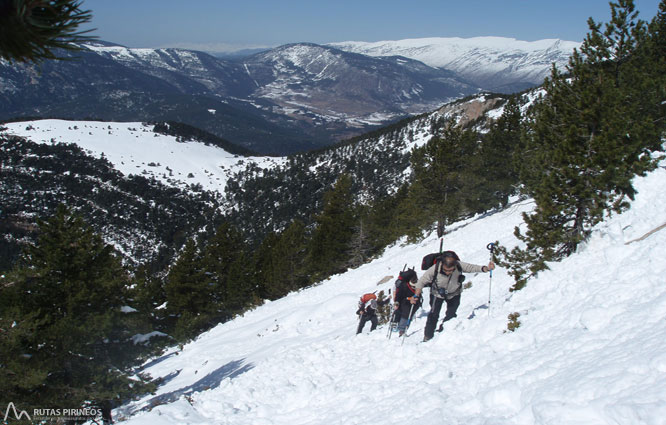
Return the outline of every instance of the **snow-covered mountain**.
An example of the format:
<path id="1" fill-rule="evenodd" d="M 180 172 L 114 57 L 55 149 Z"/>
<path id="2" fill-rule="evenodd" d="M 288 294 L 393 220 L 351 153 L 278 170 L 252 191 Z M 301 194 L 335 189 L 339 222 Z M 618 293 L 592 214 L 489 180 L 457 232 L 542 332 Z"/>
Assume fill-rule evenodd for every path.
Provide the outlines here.
<path id="1" fill-rule="evenodd" d="M 84 46 L 102 57 L 110 59 L 117 63 L 168 82 L 184 92 L 203 94 L 211 92 L 220 97 L 244 97 L 251 93 L 251 80 L 232 62 L 224 61 L 202 52 L 180 49 L 169 48 L 163 49 L 137 48 L 131 48 L 103 43 L 89 43 Z"/>
<path id="2" fill-rule="evenodd" d="M 378 124 L 412 113 L 422 113 L 436 108 L 447 102 L 479 91 L 451 72 L 428 66 L 420 62 L 404 58 L 376 58 L 345 52 L 330 47 L 307 43 L 300 43 L 283 46 L 257 54 L 243 61 L 243 66 L 258 88 L 250 97 L 270 100 L 279 105 L 284 113 L 296 119 L 318 121 L 324 124 L 342 120 L 354 124 Z"/>
<path id="3" fill-rule="evenodd" d="M 666 271 L 661 251 L 666 241 L 666 199 L 653 196 L 666 190 L 666 163 L 661 168 L 634 181 L 638 194 L 630 209 L 595 226 L 591 237 L 576 254 L 551 267 L 518 293 L 508 291 L 513 281 L 502 268 L 492 274 L 467 275 L 471 286 L 464 291 L 458 313 L 431 342 L 421 343 L 427 308 L 417 314 L 405 340 L 386 338 L 386 327 L 356 335 L 356 303 L 363 293 L 389 289 L 404 264 L 419 266 L 422 256 L 436 250 L 439 242 L 434 235 L 415 245 L 397 243 L 387 249 L 381 258 L 254 310 L 210 330 L 183 347 L 175 347 L 145 364 L 142 371 L 164 379 L 156 393 L 115 409 L 115 418 L 130 424 L 355 424 L 370 422 L 392 424 L 662 424 L 666 411 L 666 290 L 662 277 Z M 521 214 L 534 208 L 530 200 L 515 203 L 502 211 L 457 223 L 443 241 L 446 249 L 453 249 L 466 261 L 484 265 L 488 260 L 487 243 L 497 240 L 508 248 L 518 244 L 512 230 L 523 222 Z M 508 314 L 518 313 L 520 325 L 513 333 L 507 329 Z"/>
<path id="4" fill-rule="evenodd" d="M 378 57 L 398 55 L 420 61 L 430 66 L 442 68 L 453 71 L 468 81 L 486 90 L 504 92 L 511 92 L 541 84 L 548 75 L 553 62 L 561 69 L 566 65 L 573 49 L 581 46 L 579 42 L 550 39 L 528 42 L 511 38 L 491 37 L 455 38 L 427 38 L 372 42 L 358 42 L 352 41 L 329 44 L 342 50 Z"/>
<path id="5" fill-rule="evenodd" d="M 94 119 L 114 121 L 179 121 L 205 130 L 240 145 L 262 153 L 285 154 L 324 146 L 409 114 L 427 112 L 451 100 L 478 92 L 478 88 L 465 82 L 454 73 L 404 58 L 376 58 L 307 43 L 284 46 L 260 53 L 240 61 L 228 61 L 200 52 L 177 49 L 144 49 L 128 48 L 103 42 L 85 44 L 81 53 L 62 52 L 69 61 L 46 61 L 38 67 L 33 64 L 11 64 L 0 60 L 0 120 L 35 116 L 70 119 Z"/>

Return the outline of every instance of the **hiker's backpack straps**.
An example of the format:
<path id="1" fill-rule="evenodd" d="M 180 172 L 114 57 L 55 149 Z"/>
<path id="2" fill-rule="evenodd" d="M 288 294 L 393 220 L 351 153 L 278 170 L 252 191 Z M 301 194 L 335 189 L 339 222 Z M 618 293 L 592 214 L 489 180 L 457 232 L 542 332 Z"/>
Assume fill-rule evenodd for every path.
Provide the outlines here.
<path id="1" fill-rule="evenodd" d="M 433 275 L 433 277 L 430 283 L 431 292 L 432 292 L 436 282 L 438 274 L 441 269 L 441 264 L 443 264 L 439 261 L 438 260 L 435 264 L 435 269 Z"/>

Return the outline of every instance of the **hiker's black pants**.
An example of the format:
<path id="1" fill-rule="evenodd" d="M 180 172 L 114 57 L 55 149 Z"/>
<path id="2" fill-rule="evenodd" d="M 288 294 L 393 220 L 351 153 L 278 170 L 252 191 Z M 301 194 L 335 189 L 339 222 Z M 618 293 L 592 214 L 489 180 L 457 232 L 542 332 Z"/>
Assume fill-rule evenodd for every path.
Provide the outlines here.
<path id="1" fill-rule="evenodd" d="M 398 330 L 403 332 L 407 329 L 408 321 L 411 321 L 421 305 L 419 303 L 415 304 L 411 304 L 411 303 L 408 299 L 404 299 L 400 304 L 398 309 L 394 311 L 393 321 L 398 323 Z"/>
<path id="2" fill-rule="evenodd" d="M 361 333 L 366 322 L 369 321 L 371 322 L 371 327 L 370 331 L 371 331 L 375 330 L 378 324 L 378 319 L 376 315 L 377 314 L 363 314 L 360 319 L 357 331 L 357 334 Z"/>
<path id="3" fill-rule="evenodd" d="M 393 321 L 399 322 L 401 318 L 407 320 L 411 320 L 414 316 L 417 311 L 420 307 L 420 304 L 413 305 L 408 299 L 404 299 L 400 304 L 398 309 L 394 311 Z M 410 316 L 410 311 L 411 309 L 411 318 Z"/>
<path id="4" fill-rule="evenodd" d="M 434 297 L 434 295 L 430 295 L 430 301 L 431 309 L 428 315 L 425 329 L 424 336 L 429 339 L 433 337 L 435 329 L 443 303 L 446 301 L 447 307 L 443 323 L 457 316 L 456 312 L 460 304 L 461 296 L 460 294 L 450 299 L 445 299 Z"/>

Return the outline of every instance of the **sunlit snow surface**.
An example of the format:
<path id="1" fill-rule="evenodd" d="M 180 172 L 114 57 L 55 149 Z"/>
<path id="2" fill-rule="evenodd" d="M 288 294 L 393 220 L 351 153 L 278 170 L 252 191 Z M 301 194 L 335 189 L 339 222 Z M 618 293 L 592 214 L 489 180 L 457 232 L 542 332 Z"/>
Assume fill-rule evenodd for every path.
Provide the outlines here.
<path id="1" fill-rule="evenodd" d="M 153 394 L 114 410 L 116 420 L 129 417 L 129 424 L 420 424 L 551 424 L 637 424 L 656 425 L 666 423 L 666 263 L 663 250 L 666 245 L 666 228 L 640 241 L 627 244 L 666 223 L 666 172 L 663 168 L 635 181 L 639 194 L 629 210 L 596 226 L 590 240 L 574 255 L 544 271 L 522 291 L 511 293 L 512 278 L 499 268 L 492 277 L 492 302 L 488 311 L 489 274 L 467 275 L 472 287 L 464 291 L 457 318 L 447 323 L 443 332 L 427 343 L 421 343 L 426 313 L 420 310 L 402 346 L 399 338 L 386 339 L 385 327 L 355 336 L 357 299 L 364 293 L 392 287 L 392 281 L 376 286 L 384 276 L 396 276 L 405 264 L 418 267 L 423 255 L 438 249 L 438 240 L 432 235 L 417 245 L 393 245 L 376 261 L 279 300 L 270 302 L 232 321 L 218 326 L 181 349 L 174 348 L 146 365 L 145 370 L 155 377 L 166 377 L 166 382 Z M 444 249 L 454 249 L 464 261 L 484 265 L 488 260 L 487 242 L 497 241 L 510 248 L 518 244 L 512 229 L 522 223 L 521 214 L 534 208 L 530 201 L 520 201 L 500 212 L 458 223 L 445 238 Z M 507 332 L 507 315 L 519 311 L 521 325 L 516 332 Z"/>
<path id="2" fill-rule="evenodd" d="M 143 175 L 148 178 L 153 177 L 166 184 L 182 187 L 198 183 L 205 189 L 218 191 L 223 193 L 226 182 L 233 172 L 243 169 L 252 161 L 262 168 L 269 168 L 282 163 L 284 158 L 264 157 L 245 157 L 232 154 L 221 148 L 193 141 L 178 142 L 176 137 L 152 132 L 154 126 L 136 122 L 67 121 L 63 120 L 38 120 L 5 124 L 8 133 L 18 135 L 38 143 L 49 143 L 53 142 L 73 143 L 97 157 L 103 154 L 121 173 Z"/>

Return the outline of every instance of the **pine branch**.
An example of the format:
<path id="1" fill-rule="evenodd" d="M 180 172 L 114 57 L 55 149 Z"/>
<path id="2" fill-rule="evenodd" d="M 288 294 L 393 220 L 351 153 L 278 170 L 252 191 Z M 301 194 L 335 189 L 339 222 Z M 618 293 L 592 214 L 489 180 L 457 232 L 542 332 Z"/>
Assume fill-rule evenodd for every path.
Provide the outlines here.
<path id="1" fill-rule="evenodd" d="M 71 51 L 79 51 L 83 49 L 79 44 L 97 39 L 88 35 L 93 29 L 82 31 L 78 30 L 80 26 L 91 21 L 92 15 L 90 11 L 80 9 L 81 4 L 80 0 L 0 0 L 0 58 L 10 61 L 27 62 L 27 61 L 38 62 L 45 59 L 65 59 L 56 54 L 55 49 L 61 49 Z"/>

